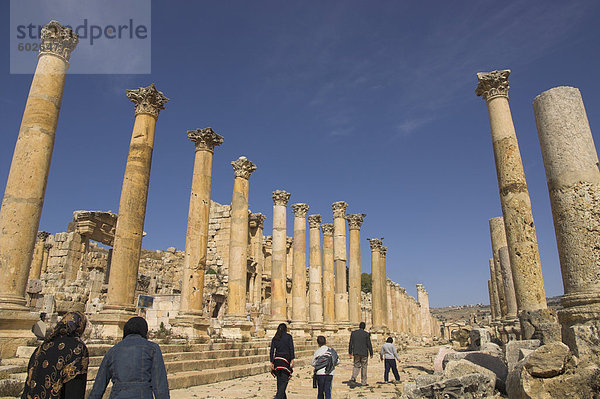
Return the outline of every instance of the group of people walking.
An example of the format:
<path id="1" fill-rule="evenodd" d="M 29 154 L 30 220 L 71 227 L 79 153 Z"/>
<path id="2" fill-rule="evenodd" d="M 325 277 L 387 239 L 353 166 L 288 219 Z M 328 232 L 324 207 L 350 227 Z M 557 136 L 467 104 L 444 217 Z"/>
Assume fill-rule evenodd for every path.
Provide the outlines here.
<path id="1" fill-rule="evenodd" d="M 89 352 L 82 339 L 87 323 L 87 317 L 82 312 L 68 312 L 50 332 L 42 336 L 43 340 L 33 353 L 29 361 L 27 375 L 22 399 L 81 399 L 85 398 L 89 358 Z M 148 328 L 147 322 L 141 317 L 133 317 L 124 326 L 122 340 L 107 351 L 99 367 L 89 399 L 101 399 L 110 380 L 113 384 L 110 399 L 170 399 L 166 371 L 159 345 L 147 340 Z"/>
<path id="2" fill-rule="evenodd" d="M 286 399 L 286 389 L 293 372 L 293 365 L 295 356 L 293 338 L 287 331 L 287 326 L 284 322 L 278 326 L 276 333 L 271 342 L 270 350 L 271 372 L 277 380 L 277 391 L 274 399 Z M 313 382 L 313 387 L 318 389 L 317 394 L 317 399 L 331 399 L 332 387 L 335 366 L 339 365 L 339 358 L 337 353 L 333 348 L 326 346 L 326 338 L 318 335 L 317 340 L 319 347 L 314 353 L 312 359 L 312 365 L 314 369 Z M 367 379 L 367 373 L 368 359 L 373 357 L 373 350 L 370 333 L 365 330 L 366 324 L 361 322 L 358 329 L 352 332 L 350 336 L 348 354 L 353 360 L 353 370 L 351 378 L 347 383 L 356 386 L 368 386 Z M 388 337 L 380 352 L 380 360 L 385 361 L 384 382 L 389 382 L 389 374 L 392 370 L 396 381 L 400 380 L 396 362 L 400 360 L 392 337 Z M 361 378 L 360 384 L 356 380 L 360 372 Z"/>
<path id="3" fill-rule="evenodd" d="M 33 353 L 28 364 L 26 380 L 22 399 L 81 399 L 85 398 L 89 359 L 89 352 L 82 339 L 87 323 L 87 317 L 81 312 L 68 312 L 50 332 L 41 331 L 45 326 L 33 326 L 42 342 Z M 148 323 L 141 317 L 131 317 L 124 326 L 122 340 L 107 351 L 98 369 L 89 399 L 101 399 L 110 381 L 113 382 L 110 399 L 170 399 L 166 370 L 159 345 L 148 340 Z M 276 378 L 277 391 L 274 399 L 286 399 L 286 389 L 293 372 L 295 354 L 293 338 L 287 331 L 287 324 L 280 323 L 271 341 L 269 355 L 272 375 Z M 339 363 L 338 353 L 328 345 L 324 336 L 317 336 L 318 349 L 313 353 L 312 364 L 314 369 L 313 386 L 318 389 L 317 399 L 330 399 L 335 368 Z M 374 356 L 370 335 L 365 329 L 365 323 L 361 322 L 358 330 L 351 332 L 349 344 L 349 355 L 354 361 L 352 376 L 348 383 L 366 387 L 368 358 Z M 384 379 L 387 383 L 390 370 L 399 381 L 396 362 L 399 358 L 391 336 L 381 348 L 380 358 L 385 361 Z M 355 380 L 360 372 L 361 384 Z"/>

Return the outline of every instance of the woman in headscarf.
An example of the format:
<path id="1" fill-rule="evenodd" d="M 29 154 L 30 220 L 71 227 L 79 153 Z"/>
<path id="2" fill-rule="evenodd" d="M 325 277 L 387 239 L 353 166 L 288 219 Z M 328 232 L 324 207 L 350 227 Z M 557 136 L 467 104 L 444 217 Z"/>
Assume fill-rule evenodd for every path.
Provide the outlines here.
<path id="1" fill-rule="evenodd" d="M 88 350 L 81 338 L 87 323 L 87 317 L 82 312 L 68 312 L 59 322 L 32 355 L 29 362 L 27 376 L 22 399 L 83 399 L 85 395 L 89 359 Z"/>
<path id="2" fill-rule="evenodd" d="M 270 351 L 271 373 L 277 378 L 277 392 L 274 399 L 286 399 L 287 397 L 285 391 L 292 374 L 295 355 L 293 340 L 291 335 L 287 333 L 287 325 L 284 323 L 280 323 L 271 342 Z"/>
<path id="3" fill-rule="evenodd" d="M 160 347 L 156 344 L 147 340 L 148 326 L 146 321 L 141 317 L 133 317 L 124 325 L 123 334 L 123 339 L 109 350 L 104 357 L 99 368 L 92 390 L 88 399 L 101 399 L 110 380 L 113 382 L 110 399 L 153 399 L 170 399 L 166 372 Z"/>

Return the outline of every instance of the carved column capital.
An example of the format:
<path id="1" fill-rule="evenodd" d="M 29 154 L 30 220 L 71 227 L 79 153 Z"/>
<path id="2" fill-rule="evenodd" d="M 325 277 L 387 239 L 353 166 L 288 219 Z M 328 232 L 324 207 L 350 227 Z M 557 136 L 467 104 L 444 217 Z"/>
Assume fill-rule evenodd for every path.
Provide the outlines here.
<path id="1" fill-rule="evenodd" d="M 295 216 L 304 218 L 306 215 L 309 209 L 309 205 L 305 203 L 296 203 L 291 205 L 291 208 Z"/>
<path id="2" fill-rule="evenodd" d="M 286 237 L 286 249 L 289 251 L 293 245 L 293 237 Z"/>
<path id="3" fill-rule="evenodd" d="M 333 216 L 335 218 L 344 217 L 346 209 L 348 205 L 346 202 L 342 201 L 337 201 L 332 204 Z"/>
<path id="4" fill-rule="evenodd" d="M 321 228 L 323 235 L 325 235 L 332 236 L 334 232 L 334 225 L 332 224 L 323 224 L 322 223 Z"/>
<path id="5" fill-rule="evenodd" d="M 37 235 L 37 239 L 40 241 L 45 241 L 50 235 L 50 233 L 45 231 L 38 231 Z"/>
<path id="6" fill-rule="evenodd" d="M 482 97 L 486 102 L 497 97 L 504 97 L 508 98 L 509 84 L 508 77 L 511 71 L 509 70 L 497 70 L 489 72 L 483 72 L 477 73 L 478 85 L 475 91 L 476 95 Z"/>
<path id="7" fill-rule="evenodd" d="M 313 215 L 309 215 L 308 218 L 309 228 L 312 229 L 317 229 L 320 227 L 322 219 L 320 214 L 313 214 Z"/>
<path id="8" fill-rule="evenodd" d="M 274 204 L 274 205 L 278 205 L 287 206 L 287 204 L 291 195 L 291 194 L 283 190 L 276 190 L 272 192 L 272 197 Z"/>
<path id="9" fill-rule="evenodd" d="M 44 249 L 45 251 L 49 251 L 53 246 L 52 244 L 44 244 Z"/>
<path id="10" fill-rule="evenodd" d="M 387 248 L 388 250 L 387 246 L 381 246 L 380 251 L 381 256 L 384 258 L 385 258 L 387 253 Z"/>
<path id="11" fill-rule="evenodd" d="M 265 236 L 263 240 L 263 246 L 265 250 L 271 250 L 272 248 L 272 236 Z"/>
<path id="12" fill-rule="evenodd" d="M 249 179 L 250 175 L 257 169 L 256 165 L 245 157 L 241 156 L 236 160 L 231 162 L 232 167 L 233 166 L 235 177 L 241 177 L 239 178 Z"/>
<path id="13" fill-rule="evenodd" d="M 165 109 L 164 104 L 166 104 L 169 100 L 163 93 L 157 90 L 154 84 L 149 85 L 151 86 L 143 87 L 139 87 L 138 89 L 126 90 L 126 95 L 135 105 L 135 115 L 144 114 L 148 114 L 156 118 L 161 110 Z"/>
<path id="14" fill-rule="evenodd" d="M 345 217 L 348 223 L 349 229 L 350 230 L 358 230 L 360 229 L 365 217 L 366 217 L 366 214 L 347 214 L 349 215 L 345 215 Z"/>
<path id="15" fill-rule="evenodd" d="M 266 216 L 261 213 L 250 213 L 249 217 L 249 221 L 252 227 L 256 227 L 262 229 L 264 228 L 264 222 L 266 218 Z"/>
<path id="16" fill-rule="evenodd" d="M 214 151 L 214 147 L 219 146 L 223 143 L 223 137 L 213 131 L 211 127 L 206 128 L 187 131 L 187 135 L 190 140 L 195 143 L 196 150 L 206 150 L 212 152 Z"/>
<path id="17" fill-rule="evenodd" d="M 380 251 L 382 246 L 382 238 L 370 238 L 372 239 L 368 239 L 368 240 L 370 244 L 371 251 Z"/>
<path id="18" fill-rule="evenodd" d="M 57 56 L 61 58 L 66 62 L 69 61 L 71 53 L 77 45 L 79 40 L 78 35 L 73 32 L 71 28 L 66 27 L 53 20 L 46 25 L 42 27 L 40 34 L 40 40 L 41 38 L 39 55 L 49 54 Z"/>

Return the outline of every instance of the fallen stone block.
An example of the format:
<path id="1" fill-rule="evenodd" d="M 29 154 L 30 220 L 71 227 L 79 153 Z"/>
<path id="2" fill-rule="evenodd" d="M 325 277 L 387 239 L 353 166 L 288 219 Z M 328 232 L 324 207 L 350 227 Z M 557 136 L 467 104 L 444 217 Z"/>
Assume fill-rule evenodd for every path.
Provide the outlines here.
<path id="1" fill-rule="evenodd" d="M 406 384 L 402 398 L 407 399 L 426 399 L 449 398 L 474 399 L 480 399 L 493 397 L 494 393 L 494 387 L 488 376 L 480 374 L 470 374 L 457 378 L 445 379 L 431 384 L 420 387 L 412 384 Z"/>
<path id="2" fill-rule="evenodd" d="M 567 364 L 571 358 L 571 354 L 568 346 L 560 342 L 553 342 L 542 346 L 534 351 L 526 358 L 524 367 L 530 375 L 534 377 L 549 378 L 554 377 L 563 373 Z"/>
<path id="3" fill-rule="evenodd" d="M 537 339 L 530 340 L 512 341 L 508 342 L 505 346 L 505 358 L 508 365 L 508 369 L 509 371 L 513 370 L 518 361 L 520 360 L 519 355 L 519 350 L 524 349 L 534 350 L 541 346 L 541 341 Z"/>
<path id="4" fill-rule="evenodd" d="M 465 359 L 460 360 L 448 362 L 444 371 L 444 378 L 459 378 L 466 375 L 473 374 L 481 374 L 487 376 L 494 386 L 496 385 L 496 374 L 492 371 L 488 369 L 471 362 Z"/>
<path id="5" fill-rule="evenodd" d="M 482 346 L 490 342 L 491 342 L 491 334 L 487 329 L 483 328 L 473 328 L 469 334 L 470 338 L 470 342 L 469 349 L 474 350 L 480 350 Z"/>
<path id="6" fill-rule="evenodd" d="M 496 375 L 496 388 L 502 392 L 506 392 L 505 384 L 508 373 L 508 369 L 503 360 L 499 357 L 495 356 L 479 351 L 469 351 L 465 352 L 448 353 L 444 359 L 444 369 L 448 363 L 453 360 L 459 360 L 464 359 L 491 371 Z"/>

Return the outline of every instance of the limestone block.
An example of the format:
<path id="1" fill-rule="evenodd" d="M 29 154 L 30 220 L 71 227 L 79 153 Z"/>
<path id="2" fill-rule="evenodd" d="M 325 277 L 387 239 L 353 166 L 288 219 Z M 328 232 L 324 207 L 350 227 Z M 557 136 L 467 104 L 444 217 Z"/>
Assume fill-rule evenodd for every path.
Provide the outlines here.
<path id="1" fill-rule="evenodd" d="M 443 373 L 443 361 L 446 355 L 450 353 L 455 353 L 456 351 L 449 346 L 444 346 L 439 349 L 438 353 L 434 359 L 434 373 L 439 374 Z"/>
<path id="2" fill-rule="evenodd" d="M 533 340 L 523 340 L 519 341 L 515 340 L 508 342 L 505 346 L 505 358 L 507 362 L 509 371 L 512 371 L 519 360 L 519 353 L 521 349 L 526 349 L 533 350 L 538 348 L 541 344 L 540 340 L 537 339 Z"/>
<path id="3" fill-rule="evenodd" d="M 496 374 L 492 371 L 486 368 L 480 366 L 467 360 L 463 359 L 462 360 L 452 361 L 448 362 L 445 369 L 443 374 L 445 378 L 459 378 L 466 375 L 473 374 L 480 374 L 484 375 L 489 378 L 489 379 L 495 387 L 496 381 Z"/>
<path id="4" fill-rule="evenodd" d="M 456 352 L 447 354 L 443 361 L 444 367 L 451 361 L 464 359 L 492 371 L 496 376 L 496 386 L 499 390 L 504 391 L 505 384 L 508 373 L 508 369 L 505 363 L 500 357 L 491 355 L 480 351 L 469 351 L 467 352 Z"/>
<path id="5" fill-rule="evenodd" d="M 488 329 L 480 328 L 473 328 L 469 334 L 470 338 L 470 342 L 469 349 L 474 350 L 480 350 L 482 345 L 487 344 L 485 343 L 491 342 L 491 335 Z"/>
<path id="6" fill-rule="evenodd" d="M 449 398 L 454 398 L 475 399 L 492 397 L 494 392 L 494 387 L 488 376 L 477 374 L 471 374 L 458 378 L 446 379 L 427 385 L 421 387 L 411 384 L 405 386 L 403 399 L 426 399 Z"/>
<path id="7" fill-rule="evenodd" d="M 528 356 L 525 362 L 525 368 L 529 374 L 534 377 L 549 378 L 562 374 L 565 370 L 566 364 L 570 360 L 571 356 L 568 346 L 560 342 L 552 342 L 537 349 Z"/>
<path id="8" fill-rule="evenodd" d="M 517 360 L 521 360 L 525 358 L 533 352 L 535 351 L 531 349 L 520 348 L 522 349 L 519 350 L 519 359 Z"/>
<path id="9" fill-rule="evenodd" d="M 29 359 L 37 347 L 33 346 L 19 346 L 17 349 L 16 353 L 16 357 L 19 358 L 24 358 Z"/>

